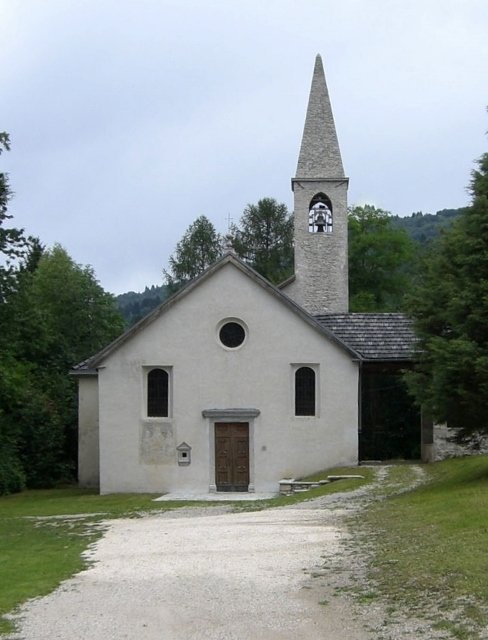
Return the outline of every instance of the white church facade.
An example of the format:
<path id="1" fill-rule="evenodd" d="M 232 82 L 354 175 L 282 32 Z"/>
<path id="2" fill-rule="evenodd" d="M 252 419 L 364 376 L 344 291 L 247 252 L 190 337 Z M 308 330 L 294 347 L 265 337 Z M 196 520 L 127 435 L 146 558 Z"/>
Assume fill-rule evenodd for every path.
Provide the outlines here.
<path id="1" fill-rule="evenodd" d="M 102 351 L 73 369 L 79 381 L 79 481 L 82 486 L 98 486 L 101 492 L 176 492 L 277 491 L 280 478 L 303 476 L 332 466 L 357 464 L 361 416 L 360 380 L 365 369 L 377 370 L 381 363 L 399 367 L 410 360 L 414 340 L 409 321 L 400 314 L 349 314 L 347 258 L 347 179 L 344 173 L 322 63 L 317 56 L 296 176 L 292 181 L 295 203 L 295 275 L 277 289 L 230 252 Z"/>
<path id="2" fill-rule="evenodd" d="M 229 253 L 201 276 L 103 353 L 92 363 L 98 375 L 80 375 L 80 404 L 98 405 L 98 424 L 94 408 L 86 422 L 80 408 L 80 480 L 84 485 L 99 484 L 102 492 L 225 491 L 277 491 L 279 478 L 296 477 L 338 464 L 354 464 L 357 460 L 357 403 L 358 365 L 354 354 L 306 314 L 303 310 Z M 93 454 L 98 444 L 100 469 Z"/>

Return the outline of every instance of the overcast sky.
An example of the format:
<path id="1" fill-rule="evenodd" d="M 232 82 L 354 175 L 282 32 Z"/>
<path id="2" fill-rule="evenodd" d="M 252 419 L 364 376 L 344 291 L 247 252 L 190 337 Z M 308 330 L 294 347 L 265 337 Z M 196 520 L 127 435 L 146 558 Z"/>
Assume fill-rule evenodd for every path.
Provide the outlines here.
<path id="1" fill-rule="evenodd" d="M 0 129 L 11 133 L 12 151 L 0 157 L 0 170 L 9 172 L 15 196 L 9 208 L 15 223 L 50 246 L 58 241 L 78 263 L 92 265 L 102 286 L 113 293 L 144 289 L 145 285 L 162 284 L 162 270 L 186 228 L 199 214 L 209 216 L 219 232 L 226 232 L 229 215 L 237 222 L 246 204 L 270 195 L 292 208 L 290 178 L 294 175 L 316 53 L 322 53 L 346 174 L 350 177 L 349 203 L 371 203 L 401 215 L 460 207 L 469 203 L 468 185 L 474 160 L 487 150 L 488 58 L 488 0 L 0 0 Z"/>

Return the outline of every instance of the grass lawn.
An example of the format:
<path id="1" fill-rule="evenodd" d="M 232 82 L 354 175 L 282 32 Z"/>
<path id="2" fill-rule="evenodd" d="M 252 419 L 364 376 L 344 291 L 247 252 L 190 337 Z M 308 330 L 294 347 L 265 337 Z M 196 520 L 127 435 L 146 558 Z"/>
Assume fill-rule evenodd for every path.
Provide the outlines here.
<path id="1" fill-rule="evenodd" d="M 104 520 L 121 517 L 136 517 L 143 513 L 164 511 L 184 506 L 204 505 L 209 507 L 223 503 L 195 502 L 153 502 L 154 494 L 119 494 L 100 496 L 97 492 L 71 488 L 31 491 L 0 497 L 0 635 L 12 631 L 12 624 L 3 616 L 28 599 L 49 593 L 63 581 L 87 565 L 80 556 L 88 545 L 102 535 L 99 523 Z M 234 503 L 236 508 L 258 509 L 273 506 L 279 506 L 333 492 L 350 490 L 359 486 L 360 480 L 342 480 L 304 494 L 251 503 Z M 371 472 L 349 468 L 330 471 L 324 473 L 362 473 L 370 482 L 373 476 Z"/>
<path id="2" fill-rule="evenodd" d="M 361 518 L 361 526 L 372 552 L 371 574 L 379 592 L 388 599 L 394 613 L 395 605 L 406 606 L 414 614 L 437 620 L 437 627 L 447 629 L 455 637 L 464 639 L 479 638 L 479 630 L 488 628 L 488 456 L 476 456 L 450 460 L 426 466 L 429 482 L 408 493 L 390 497 L 372 506 Z"/>
<path id="3" fill-rule="evenodd" d="M 29 598 L 49 593 L 62 581 L 86 566 L 80 555 L 101 533 L 94 525 L 102 519 L 134 515 L 138 512 L 173 508 L 178 505 L 171 503 L 155 503 L 151 501 L 153 495 L 123 495 L 99 496 L 94 492 L 70 488 L 39 491 L 29 491 L 0 498 L 0 616 L 8 612 Z M 9 621 L 0 617 L 0 634 L 12 630 Z"/>
<path id="4" fill-rule="evenodd" d="M 452 460 L 425 466 L 430 481 L 412 491 L 397 495 L 397 491 L 411 482 L 412 467 L 406 466 L 393 467 L 385 485 L 374 490 L 383 500 L 374 502 L 357 520 L 354 529 L 360 531 L 357 543 L 370 550 L 370 570 L 375 592 L 388 600 L 392 616 L 397 607 L 428 618 L 460 640 L 480 639 L 480 630 L 488 626 L 488 455 Z M 0 498 L 0 617 L 29 598 L 49 593 L 62 581 L 86 566 L 80 555 L 101 533 L 99 522 L 112 518 L 137 516 L 150 511 L 160 511 L 203 503 L 174 502 L 152 502 L 153 495 L 132 494 L 100 496 L 95 493 L 74 488 L 31 491 Z M 374 472 L 368 468 L 332 470 L 324 473 L 365 475 L 365 480 L 342 480 L 301 494 L 252 503 L 234 503 L 234 509 L 259 509 L 290 504 L 329 493 L 351 490 L 373 480 Z M 0 634 L 12 630 L 8 620 L 0 618 Z M 323 473 L 307 479 L 318 480 Z"/>

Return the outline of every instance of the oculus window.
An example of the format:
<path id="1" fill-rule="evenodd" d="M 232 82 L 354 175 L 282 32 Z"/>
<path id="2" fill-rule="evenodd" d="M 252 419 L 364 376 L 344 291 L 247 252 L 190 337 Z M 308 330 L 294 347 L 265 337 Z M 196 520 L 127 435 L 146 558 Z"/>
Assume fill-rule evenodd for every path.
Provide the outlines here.
<path id="1" fill-rule="evenodd" d="M 148 417 L 169 417 L 169 375 L 166 370 L 159 368 L 150 370 L 147 376 L 147 413 Z"/>
<path id="2" fill-rule="evenodd" d="M 246 336 L 246 332 L 243 326 L 239 323 L 235 321 L 228 321 L 222 325 L 219 331 L 219 339 L 222 345 L 230 349 L 235 349 L 242 345 Z"/>
<path id="3" fill-rule="evenodd" d="M 295 416 L 316 416 L 316 376 L 315 371 L 311 367 L 303 366 L 295 370 Z"/>

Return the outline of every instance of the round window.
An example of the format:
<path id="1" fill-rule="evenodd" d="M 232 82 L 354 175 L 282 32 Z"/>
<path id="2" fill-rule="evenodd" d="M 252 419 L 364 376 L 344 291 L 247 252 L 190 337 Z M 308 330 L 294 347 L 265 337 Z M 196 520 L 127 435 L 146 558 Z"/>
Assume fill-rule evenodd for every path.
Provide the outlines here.
<path id="1" fill-rule="evenodd" d="M 240 346 L 244 341 L 246 335 L 243 326 L 236 322 L 226 322 L 221 328 L 219 332 L 219 338 L 221 342 L 225 347 L 230 348 L 236 348 Z"/>

